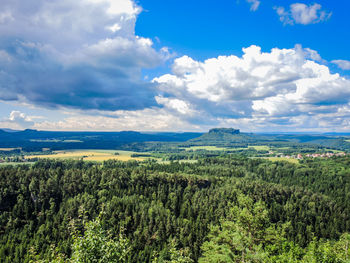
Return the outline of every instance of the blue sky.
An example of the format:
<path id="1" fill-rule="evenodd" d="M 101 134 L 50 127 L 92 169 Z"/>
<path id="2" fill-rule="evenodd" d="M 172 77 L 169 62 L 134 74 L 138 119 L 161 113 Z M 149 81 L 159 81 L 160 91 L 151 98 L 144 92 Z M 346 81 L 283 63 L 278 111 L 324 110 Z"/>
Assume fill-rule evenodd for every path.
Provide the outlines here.
<path id="1" fill-rule="evenodd" d="M 182 0 L 172 1 L 138 0 L 66 0 L 60 1 L 38 0 L 1 0 L 0 21 L 0 127 L 18 129 L 31 128 L 43 130 L 129 130 L 152 131 L 203 131 L 213 127 L 235 127 L 247 131 L 312 131 L 317 132 L 340 131 L 350 131 L 350 20 L 346 11 L 350 9 L 350 1 L 324 1 L 239 0 L 206 1 Z"/>
<path id="2" fill-rule="evenodd" d="M 221 55 L 242 54 L 241 49 L 253 44 L 261 46 L 265 52 L 275 47 L 286 48 L 293 48 L 296 43 L 317 50 L 325 59 L 330 60 L 339 58 L 350 59 L 348 48 L 350 44 L 350 20 L 347 13 L 350 8 L 350 2 L 345 0 L 341 1 L 300 1 L 262 0 L 257 11 L 249 11 L 249 3 L 243 0 L 201 1 L 200 6 L 196 0 L 162 1 L 142 0 L 138 2 L 146 10 L 140 14 L 136 27 L 136 34 L 152 38 L 158 37 L 165 45 L 173 48 L 181 55 L 190 55 L 194 58 L 200 60 Z M 280 22 L 279 17 L 273 7 L 282 6 L 286 8 L 297 2 L 308 4 L 319 3 L 326 12 L 332 12 L 331 18 L 324 22 L 307 26 L 300 24 L 292 26 L 287 26 Z"/>

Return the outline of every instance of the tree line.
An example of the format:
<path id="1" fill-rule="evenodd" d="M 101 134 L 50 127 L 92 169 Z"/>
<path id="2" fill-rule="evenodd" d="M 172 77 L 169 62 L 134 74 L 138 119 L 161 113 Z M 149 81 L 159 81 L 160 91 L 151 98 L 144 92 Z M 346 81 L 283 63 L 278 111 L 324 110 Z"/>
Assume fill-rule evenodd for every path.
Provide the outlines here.
<path id="1" fill-rule="evenodd" d="M 266 160 L 232 156 L 221 156 L 200 159 L 195 163 L 172 162 L 168 164 L 108 161 L 101 164 L 79 161 L 42 160 L 31 166 L 0 166 L 0 262 L 55 262 L 90 262 L 80 258 L 92 255 L 99 243 L 93 237 L 99 238 L 110 245 L 104 254 L 118 255 L 126 262 L 347 262 L 349 249 L 349 199 L 348 157 L 320 160 L 306 161 L 298 165 L 283 162 L 273 163 Z"/>

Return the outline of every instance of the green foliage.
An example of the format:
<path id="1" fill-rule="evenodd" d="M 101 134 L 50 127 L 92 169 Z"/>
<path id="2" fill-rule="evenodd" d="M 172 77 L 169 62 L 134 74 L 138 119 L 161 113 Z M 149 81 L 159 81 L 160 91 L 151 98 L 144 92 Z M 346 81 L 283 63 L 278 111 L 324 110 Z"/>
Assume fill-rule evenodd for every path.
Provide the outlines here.
<path id="1" fill-rule="evenodd" d="M 33 247 L 30 248 L 28 255 L 29 259 L 29 263 L 70 263 L 71 261 L 63 254 L 59 252 L 57 248 L 53 245 L 50 248 L 49 255 L 44 259 L 42 259 L 40 255 L 38 255 Z"/>
<path id="2" fill-rule="evenodd" d="M 101 221 L 101 215 L 94 220 L 87 222 L 85 225 L 85 230 L 83 235 L 80 235 L 76 228 L 73 233 L 72 255 L 70 261 L 72 263 L 87 263 L 91 262 L 102 263 L 120 263 L 127 262 L 127 258 L 129 251 L 129 246 L 128 241 L 121 233 L 118 239 L 113 238 L 112 235 L 103 229 Z"/>
<path id="3" fill-rule="evenodd" d="M 192 263 L 193 261 L 188 255 L 190 250 L 186 249 L 179 249 L 178 250 L 176 242 L 177 243 L 175 239 L 171 239 L 170 245 L 165 252 L 160 257 L 157 252 L 156 252 L 154 256 L 153 255 L 152 263 Z"/>
<path id="4" fill-rule="evenodd" d="M 72 232 L 71 234 L 73 242 L 71 246 L 72 253 L 70 258 L 68 258 L 53 245 L 50 248 L 49 254 L 46 258 L 42 259 L 41 256 L 36 253 L 33 247 L 29 250 L 29 262 L 32 263 L 36 262 L 37 263 L 120 263 L 127 262 L 129 251 L 129 243 L 122 233 L 120 234 L 118 239 L 112 237 L 112 235 L 103 229 L 101 219 L 101 215 L 94 220 L 84 223 L 84 233 L 82 234 L 77 229 L 73 220 L 72 223 Z"/>
<path id="5" fill-rule="evenodd" d="M 226 262 L 268 262 L 267 246 L 271 245 L 278 241 L 281 233 L 276 230 L 276 226 L 270 222 L 266 206 L 260 201 L 254 203 L 252 199 L 241 194 L 238 197 L 238 205 L 229 205 L 230 209 L 229 213 L 226 218 L 222 220 L 219 226 L 213 226 L 208 236 L 209 240 L 202 245 L 203 256 L 198 262 L 211 262 L 215 263 Z"/>
<path id="6" fill-rule="evenodd" d="M 306 250 L 306 253 L 304 257 L 302 262 L 309 263 L 315 263 L 319 262 L 330 263 L 346 263 L 350 262 L 350 250 L 349 246 L 350 240 L 350 235 L 346 233 L 341 236 L 340 240 L 336 241 L 337 242 L 326 240 L 321 240 L 319 241 L 315 240 L 310 243 Z"/>
<path id="7" fill-rule="evenodd" d="M 208 235 L 209 240 L 203 243 L 202 248 L 203 253 L 198 263 L 203 263 L 210 262 L 214 263 L 235 262 L 251 262 L 292 263 L 296 262 L 307 263 L 343 263 L 350 262 L 350 247 L 349 249 L 350 238 L 350 234 L 343 234 L 339 241 L 319 240 L 314 239 L 305 249 L 285 239 L 285 229 L 288 224 L 279 229 L 276 225 L 270 223 L 266 206 L 260 202 L 253 204 L 252 200 L 242 195 L 239 195 L 239 205 L 231 208 L 227 218 L 221 221 L 220 225 L 213 226 Z"/>
<path id="8" fill-rule="evenodd" d="M 348 248 L 349 238 L 341 233 L 350 232 L 349 157 L 324 160 L 304 160 L 299 166 L 283 162 L 272 163 L 265 160 L 223 155 L 218 157 L 201 158 L 195 163 L 172 162 L 168 164 L 107 161 L 99 164 L 76 161 L 41 161 L 32 166 L 0 166 L 0 262 L 65 262 L 78 257 L 101 255 L 111 260 L 127 251 L 125 262 L 169 262 L 173 261 L 196 262 L 203 256 L 210 256 L 213 262 L 237 262 L 244 256 L 245 261 L 260 262 L 311 262 L 315 259 L 327 262 L 346 262 L 349 252 Z M 78 220 L 82 206 L 85 212 L 84 222 Z M 75 233 L 71 227 L 72 220 L 75 222 Z M 102 206 L 105 212 L 100 216 Z"/>

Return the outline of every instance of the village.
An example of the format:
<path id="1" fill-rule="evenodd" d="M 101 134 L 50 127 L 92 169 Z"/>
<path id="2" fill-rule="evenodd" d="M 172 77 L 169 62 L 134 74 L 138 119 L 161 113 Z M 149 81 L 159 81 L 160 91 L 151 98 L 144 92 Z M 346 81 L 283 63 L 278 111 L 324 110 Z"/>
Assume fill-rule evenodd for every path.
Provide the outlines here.
<path id="1" fill-rule="evenodd" d="M 342 152 L 332 153 L 334 152 L 321 153 L 303 154 L 305 155 L 300 154 L 290 155 L 286 155 L 282 153 L 279 153 L 275 154 L 274 152 L 270 151 L 269 154 L 272 155 L 273 155 L 273 157 L 279 158 L 294 159 L 301 160 L 305 158 L 330 158 L 335 156 L 339 157 L 340 156 L 345 156 L 350 154 L 348 153 Z"/>

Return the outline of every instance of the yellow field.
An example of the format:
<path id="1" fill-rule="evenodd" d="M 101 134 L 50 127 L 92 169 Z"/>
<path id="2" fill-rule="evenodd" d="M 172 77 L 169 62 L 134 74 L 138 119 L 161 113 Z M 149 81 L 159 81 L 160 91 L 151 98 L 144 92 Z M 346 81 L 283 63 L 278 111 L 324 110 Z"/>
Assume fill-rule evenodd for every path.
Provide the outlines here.
<path id="1" fill-rule="evenodd" d="M 297 159 L 292 158 L 278 157 L 268 157 L 265 159 L 267 159 L 274 162 L 279 161 L 285 161 L 296 164 L 299 164 L 299 160 Z"/>
<path id="2" fill-rule="evenodd" d="M 20 148 L 0 148 L 0 151 L 10 151 L 18 149 L 22 149 Z"/>
<path id="3" fill-rule="evenodd" d="M 100 162 L 108 160 L 115 160 L 126 161 L 133 160 L 142 161 L 146 158 L 136 157 L 131 157 L 132 153 L 133 154 L 137 152 L 126 151 L 106 150 L 66 150 L 64 151 L 57 151 L 53 154 L 41 155 L 30 155 L 25 158 L 39 158 L 62 159 L 82 159 L 85 161 L 98 161 Z M 114 155 L 117 151 L 120 155 Z"/>

